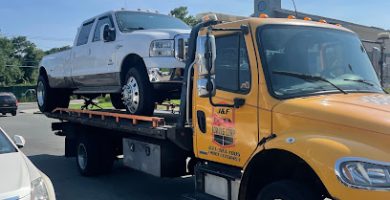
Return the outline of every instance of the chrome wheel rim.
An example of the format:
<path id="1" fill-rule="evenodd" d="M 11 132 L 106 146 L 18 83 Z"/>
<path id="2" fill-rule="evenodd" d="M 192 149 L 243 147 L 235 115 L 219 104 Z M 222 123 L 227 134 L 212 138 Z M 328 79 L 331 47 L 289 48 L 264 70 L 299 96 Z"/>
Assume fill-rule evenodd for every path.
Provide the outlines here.
<path id="1" fill-rule="evenodd" d="M 130 113 L 135 113 L 137 110 L 139 106 L 139 101 L 140 97 L 139 90 L 139 85 L 136 80 L 135 77 L 131 76 L 128 80 L 126 85 L 124 85 L 122 94 L 123 98 L 123 102 L 125 106 L 126 106 Z"/>
<path id="2" fill-rule="evenodd" d="M 83 170 L 85 170 L 87 165 L 87 154 L 86 149 L 84 145 L 85 144 L 79 144 L 78 151 L 78 156 L 77 156 L 79 167 Z"/>
<path id="3" fill-rule="evenodd" d="M 44 102 L 45 92 L 45 87 L 43 83 L 44 82 L 39 81 L 37 88 L 37 98 L 38 104 L 39 106 L 43 106 Z"/>

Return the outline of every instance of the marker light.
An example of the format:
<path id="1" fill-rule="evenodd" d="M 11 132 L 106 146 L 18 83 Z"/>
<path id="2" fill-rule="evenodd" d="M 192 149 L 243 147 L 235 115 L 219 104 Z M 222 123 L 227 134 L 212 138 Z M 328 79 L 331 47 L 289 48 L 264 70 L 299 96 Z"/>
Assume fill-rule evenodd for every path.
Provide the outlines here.
<path id="1" fill-rule="evenodd" d="M 323 19 L 319 20 L 320 23 L 327 23 L 327 21 Z"/>
<path id="2" fill-rule="evenodd" d="M 267 14 L 263 13 L 262 12 L 259 16 L 259 18 L 269 18 L 269 16 Z"/>
<path id="3" fill-rule="evenodd" d="M 297 18 L 293 15 L 289 15 L 288 18 L 289 19 L 295 19 Z"/>
<path id="4" fill-rule="evenodd" d="M 312 18 L 308 17 L 304 17 L 304 20 L 308 21 L 312 21 Z"/>
<path id="5" fill-rule="evenodd" d="M 340 24 L 334 24 L 337 26 L 342 27 L 342 25 Z"/>

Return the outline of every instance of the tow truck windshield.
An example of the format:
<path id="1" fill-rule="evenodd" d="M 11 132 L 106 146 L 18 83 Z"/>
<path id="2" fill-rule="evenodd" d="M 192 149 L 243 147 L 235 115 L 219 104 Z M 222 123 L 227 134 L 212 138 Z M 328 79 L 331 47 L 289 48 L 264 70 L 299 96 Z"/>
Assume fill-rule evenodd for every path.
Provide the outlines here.
<path id="1" fill-rule="evenodd" d="M 273 95 L 281 99 L 328 93 L 339 93 L 362 92 L 383 93 L 380 83 L 363 45 L 359 39 L 355 34 L 345 31 L 323 28 L 303 26 L 279 25 L 269 25 L 264 27 L 260 27 L 258 33 L 259 45 L 262 56 L 263 66 L 267 79 L 269 88 Z M 303 78 L 296 75 L 297 74 L 307 77 L 317 77 L 316 81 L 312 78 Z M 289 72 L 287 73 L 276 73 L 274 72 Z"/>

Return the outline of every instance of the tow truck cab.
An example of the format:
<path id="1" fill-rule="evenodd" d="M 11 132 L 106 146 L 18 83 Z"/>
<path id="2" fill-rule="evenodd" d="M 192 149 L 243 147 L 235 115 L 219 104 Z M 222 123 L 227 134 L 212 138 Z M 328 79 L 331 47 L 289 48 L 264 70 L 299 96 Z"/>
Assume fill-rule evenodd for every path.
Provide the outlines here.
<path id="1" fill-rule="evenodd" d="M 381 87 L 379 81 L 362 44 L 357 35 L 351 31 L 338 25 L 295 19 L 252 18 L 234 22 L 218 23 L 210 23 L 199 30 L 193 69 L 192 121 L 194 154 L 200 161 L 195 171 L 198 196 L 216 197 L 222 199 L 322 199 L 327 198 L 342 199 L 390 199 L 390 142 L 390 98 Z"/>

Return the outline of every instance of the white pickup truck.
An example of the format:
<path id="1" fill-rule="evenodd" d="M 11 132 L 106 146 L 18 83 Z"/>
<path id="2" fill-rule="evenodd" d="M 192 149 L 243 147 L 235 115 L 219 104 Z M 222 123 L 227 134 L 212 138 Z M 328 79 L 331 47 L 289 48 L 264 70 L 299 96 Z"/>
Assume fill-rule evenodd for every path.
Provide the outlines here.
<path id="1" fill-rule="evenodd" d="M 49 112 L 57 107 L 68 107 L 70 95 L 74 94 L 90 98 L 94 98 L 103 94 L 110 94 L 114 107 L 119 109 L 126 108 L 131 114 L 152 115 L 154 108 L 154 103 L 170 99 L 178 98 L 181 87 L 181 80 L 186 57 L 187 41 L 191 28 L 178 19 L 170 16 L 148 12 L 119 10 L 107 12 L 83 22 L 79 29 L 72 49 L 46 56 L 40 62 L 39 77 L 37 84 L 37 101 L 41 112 Z"/>

